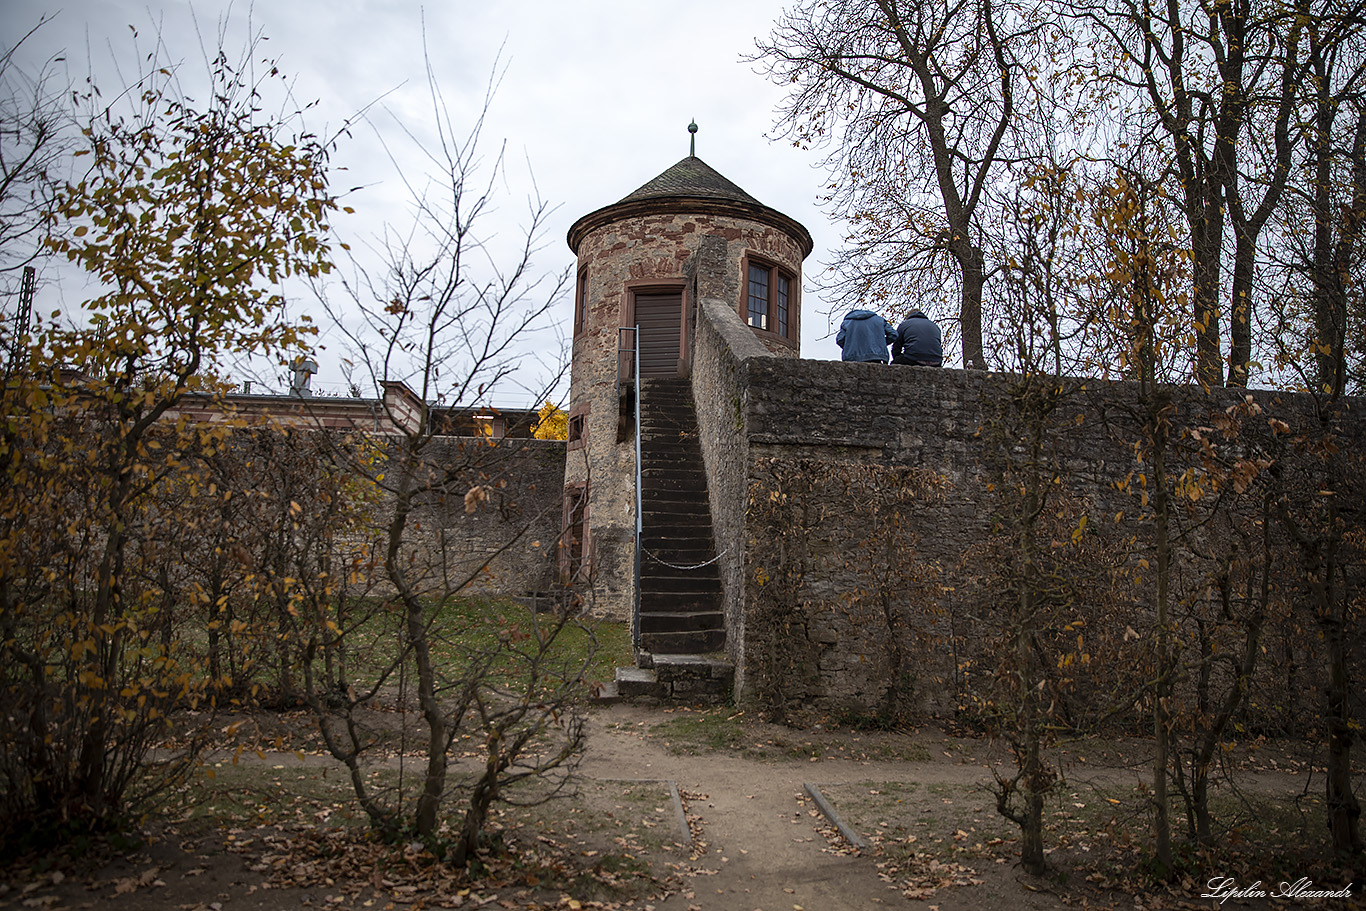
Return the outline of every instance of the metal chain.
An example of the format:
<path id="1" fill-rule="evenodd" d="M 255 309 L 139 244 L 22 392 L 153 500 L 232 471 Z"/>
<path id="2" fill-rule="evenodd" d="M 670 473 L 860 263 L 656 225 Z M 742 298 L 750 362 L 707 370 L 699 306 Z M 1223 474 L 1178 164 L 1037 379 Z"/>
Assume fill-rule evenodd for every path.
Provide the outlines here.
<path id="1" fill-rule="evenodd" d="M 679 565 L 667 562 L 659 557 L 648 549 L 642 547 L 642 551 L 651 559 L 660 564 L 673 569 L 688 571 L 703 568 L 717 561 L 728 552 L 728 549 L 721 552 L 704 562 L 693 565 Z"/>

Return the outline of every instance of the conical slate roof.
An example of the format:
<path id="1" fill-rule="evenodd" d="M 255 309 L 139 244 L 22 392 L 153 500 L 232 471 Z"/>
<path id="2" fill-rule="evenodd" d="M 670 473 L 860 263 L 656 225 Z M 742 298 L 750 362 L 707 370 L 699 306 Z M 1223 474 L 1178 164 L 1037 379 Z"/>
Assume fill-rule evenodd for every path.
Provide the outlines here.
<path id="1" fill-rule="evenodd" d="M 621 202 L 645 199 L 676 197 L 727 199 L 754 204 L 761 204 L 756 199 L 697 157 L 690 155 L 622 199 Z"/>
<path id="2" fill-rule="evenodd" d="M 617 202 L 594 211 L 578 219 L 569 230 L 566 240 L 575 255 L 584 237 L 597 228 L 623 218 L 651 214 L 716 214 L 748 219 L 784 230 L 802 246 L 804 257 L 810 253 L 814 245 L 807 229 L 791 218 L 763 204 L 696 156 L 691 154 Z"/>

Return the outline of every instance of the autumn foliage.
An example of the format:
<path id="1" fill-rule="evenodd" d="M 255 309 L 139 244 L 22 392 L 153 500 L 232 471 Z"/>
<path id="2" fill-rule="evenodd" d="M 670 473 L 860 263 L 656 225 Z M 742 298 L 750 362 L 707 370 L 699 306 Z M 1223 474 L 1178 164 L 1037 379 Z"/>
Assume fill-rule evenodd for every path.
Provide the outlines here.
<path id="1" fill-rule="evenodd" d="M 0 561 L 2 798 L 5 833 L 59 837 L 73 829 L 113 826 L 185 772 L 195 753 L 204 717 L 233 678 L 206 647 L 205 632 L 235 631 L 220 615 L 226 590 L 192 578 L 184 560 L 196 549 L 222 558 L 240 544 L 197 540 L 197 533 L 213 535 L 212 504 L 227 502 L 233 491 L 215 482 L 211 464 L 229 442 L 233 421 L 209 426 L 173 416 L 186 394 L 215 395 L 214 375 L 227 357 L 248 352 L 272 354 L 300 345 L 309 330 L 287 318 L 274 282 L 288 275 L 316 275 L 329 268 L 325 234 L 333 202 L 326 189 L 324 148 L 309 137 L 290 135 L 288 120 L 262 120 L 244 71 L 220 54 L 212 63 L 210 100 L 203 106 L 182 95 L 170 71 L 155 68 L 112 108 L 90 95 L 77 160 L 85 171 L 60 189 L 49 215 L 49 248 L 97 277 L 104 292 L 86 302 L 83 323 L 44 322 L 18 343 L 27 356 L 3 387 Z M 172 711 L 177 717 L 175 746 L 152 757 L 151 747 L 167 743 Z"/>

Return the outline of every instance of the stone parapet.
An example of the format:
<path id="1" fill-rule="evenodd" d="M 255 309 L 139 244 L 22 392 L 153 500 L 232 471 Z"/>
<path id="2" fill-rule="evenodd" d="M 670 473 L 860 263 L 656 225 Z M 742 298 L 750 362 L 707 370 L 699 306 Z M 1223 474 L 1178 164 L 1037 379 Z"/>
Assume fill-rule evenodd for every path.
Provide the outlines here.
<path id="1" fill-rule="evenodd" d="M 978 371 L 827 362 L 768 356 L 722 302 L 702 301 L 696 334 L 694 385 L 723 578 L 729 654 L 736 664 L 735 694 L 741 704 L 851 716 L 901 711 L 955 712 L 988 679 L 1004 590 L 1002 531 L 1008 473 L 1023 460 L 1025 438 L 1013 408 L 1024 378 Z M 1360 515 L 1361 485 L 1344 466 L 1366 443 L 1366 401 L 1342 399 L 1332 417 L 1337 455 L 1322 464 L 1332 484 L 1288 477 L 1321 463 L 1288 441 L 1321 433 L 1320 402 L 1308 394 L 1171 386 L 1162 416 L 1171 433 L 1166 481 L 1173 500 L 1173 601 L 1191 611 L 1219 585 L 1221 567 L 1264 545 L 1279 573 L 1270 590 L 1284 616 L 1292 610 L 1297 553 L 1283 531 L 1260 538 L 1262 494 L 1248 481 L 1227 478 L 1216 496 L 1205 443 L 1253 477 L 1278 453 L 1286 475 L 1278 480 L 1311 511 L 1315 496 L 1331 496 L 1353 515 Z M 1053 382 L 1064 392 L 1046 418 L 1040 455 L 1048 480 L 1047 546 L 1091 548 L 1072 572 L 1096 574 L 1075 609 L 1085 653 L 1091 642 L 1136 650 L 1131 660 L 1077 668 L 1078 686 L 1140 691 L 1142 680 L 1127 680 L 1152 624 L 1153 467 L 1144 442 L 1149 403 L 1137 383 L 1066 379 Z M 1285 645 L 1288 671 L 1271 656 L 1262 685 L 1273 686 L 1276 673 L 1297 674 L 1307 693 L 1314 672 L 1309 639 Z M 1362 566 L 1354 563 L 1344 584 L 1362 585 Z M 1266 696 L 1259 703 L 1263 712 L 1286 697 Z"/>

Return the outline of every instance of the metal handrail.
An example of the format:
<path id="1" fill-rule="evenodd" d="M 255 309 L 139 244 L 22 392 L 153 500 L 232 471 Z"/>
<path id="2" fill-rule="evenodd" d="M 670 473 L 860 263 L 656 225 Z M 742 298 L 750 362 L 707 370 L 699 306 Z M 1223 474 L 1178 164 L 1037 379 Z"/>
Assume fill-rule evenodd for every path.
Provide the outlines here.
<path id="1" fill-rule="evenodd" d="M 635 491 L 636 531 L 634 565 L 634 605 L 632 626 L 633 650 L 638 650 L 640 645 L 640 616 L 643 534 L 642 464 L 641 401 L 639 327 L 637 323 L 633 331 L 633 339 L 634 345 L 633 356 L 635 459 Z"/>
<path id="2" fill-rule="evenodd" d="M 631 380 L 630 376 L 624 376 L 623 374 L 633 373 L 638 375 L 635 365 L 638 357 L 638 327 L 621 326 L 619 330 L 618 341 L 618 354 L 617 375 L 618 387 Z M 624 369 L 622 354 L 629 354 L 631 358 L 630 371 Z M 631 333 L 631 341 L 630 345 L 625 344 L 622 340 L 627 333 Z"/>
<path id="3" fill-rule="evenodd" d="M 639 344 L 639 326 L 637 325 L 634 332 L 635 348 L 633 353 L 634 381 L 634 407 L 636 462 L 636 527 L 638 538 L 643 529 L 642 483 L 641 444 L 641 396 Z"/>

